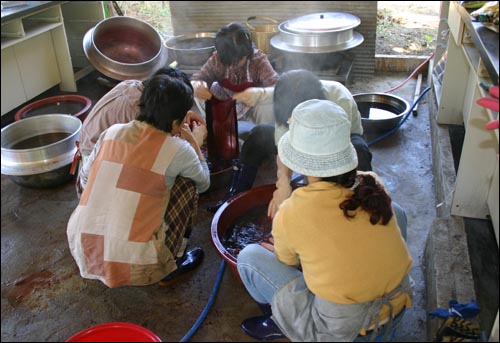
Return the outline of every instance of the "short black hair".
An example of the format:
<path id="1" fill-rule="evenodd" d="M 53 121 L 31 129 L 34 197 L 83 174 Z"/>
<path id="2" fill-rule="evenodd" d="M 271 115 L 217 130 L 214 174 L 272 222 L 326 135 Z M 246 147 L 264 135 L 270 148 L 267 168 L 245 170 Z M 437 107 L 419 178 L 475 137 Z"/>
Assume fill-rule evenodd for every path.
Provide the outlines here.
<path id="1" fill-rule="evenodd" d="M 273 98 L 273 108 L 276 124 L 288 127 L 288 120 L 291 116 L 293 109 L 299 104 L 308 100 L 315 99 L 326 100 L 320 79 L 310 71 L 302 69 L 297 70 L 293 70 L 283 73 L 275 86 Z"/>
<path id="2" fill-rule="evenodd" d="M 162 67 L 159 69 L 152 75 L 150 79 L 156 76 L 161 75 L 166 75 L 170 77 L 183 80 L 189 88 L 190 86 L 191 90 L 193 90 L 192 85 L 187 74 L 180 70 L 169 66 L 164 66 L 166 67 Z"/>
<path id="3" fill-rule="evenodd" d="M 172 131 L 172 123 L 183 120 L 187 113 L 193 106 L 193 90 L 181 79 L 164 75 L 157 75 L 148 80 L 145 84 L 144 90 L 141 96 L 139 105 L 140 111 L 137 120 L 145 122 L 155 127 L 168 133 Z"/>
<path id="4" fill-rule="evenodd" d="M 253 55 L 253 46 L 249 30 L 241 24 L 236 22 L 232 22 L 219 30 L 216 35 L 215 44 L 217 55 L 221 63 L 226 66 L 229 66 L 234 63 L 239 61 L 246 56 L 249 60 Z"/>

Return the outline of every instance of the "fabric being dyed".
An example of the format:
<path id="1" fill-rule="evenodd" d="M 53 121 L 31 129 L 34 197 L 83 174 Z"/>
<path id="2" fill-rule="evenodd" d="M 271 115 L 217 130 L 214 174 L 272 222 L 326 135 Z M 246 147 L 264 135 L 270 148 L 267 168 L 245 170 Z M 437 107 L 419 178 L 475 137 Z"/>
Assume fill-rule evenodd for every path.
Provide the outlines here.
<path id="1" fill-rule="evenodd" d="M 237 218 L 235 222 L 227 231 L 225 236 L 222 241 L 222 243 L 228 252 L 233 256 L 237 258 L 240 251 L 248 244 L 266 242 L 271 237 L 272 221 L 267 215 L 267 205 L 263 206 L 257 207 L 245 214 Z"/>

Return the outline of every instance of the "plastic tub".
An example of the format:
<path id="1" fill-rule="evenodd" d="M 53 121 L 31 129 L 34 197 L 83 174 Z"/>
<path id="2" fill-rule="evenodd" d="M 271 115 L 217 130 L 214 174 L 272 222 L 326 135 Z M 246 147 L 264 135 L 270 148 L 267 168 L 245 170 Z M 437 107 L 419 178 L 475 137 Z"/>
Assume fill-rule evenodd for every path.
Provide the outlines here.
<path id="1" fill-rule="evenodd" d="M 23 107 L 15 113 L 15 121 L 38 115 L 58 113 L 72 115 L 80 119 L 81 123 L 84 121 L 92 105 L 92 101 L 87 97 L 80 95 L 57 95 L 59 96 L 48 97 L 33 102 Z"/>
<path id="2" fill-rule="evenodd" d="M 211 229 L 211 236 L 212 242 L 218 253 L 228 265 L 234 276 L 241 282 L 239 274 L 237 270 L 237 260 L 232 254 L 228 252 L 222 241 L 227 231 L 235 222 L 237 218 L 242 216 L 250 210 L 260 206 L 269 204 L 272 198 L 273 193 L 276 188 L 275 184 L 271 184 L 254 188 L 236 195 L 224 203 L 215 214 L 212 220 Z"/>
<path id="3" fill-rule="evenodd" d="M 162 342 L 162 340 L 155 334 L 149 330 L 141 326 L 134 324 L 123 322 L 112 322 L 108 323 L 96 325 L 79 332 L 68 339 L 66 342 Z"/>

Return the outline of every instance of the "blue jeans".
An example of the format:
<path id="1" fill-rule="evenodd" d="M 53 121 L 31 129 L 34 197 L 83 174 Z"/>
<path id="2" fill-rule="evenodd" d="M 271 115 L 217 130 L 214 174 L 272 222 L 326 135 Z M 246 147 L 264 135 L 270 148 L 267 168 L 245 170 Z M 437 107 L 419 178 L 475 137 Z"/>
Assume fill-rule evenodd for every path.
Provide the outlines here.
<path id="1" fill-rule="evenodd" d="M 399 325 L 404 315 L 405 311 L 405 309 L 404 308 L 401 312 L 394 317 L 391 331 L 387 340 L 383 340 L 387 330 L 387 324 L 382 325 L 379 329 L 374 340 L 374 342 L 392 342 L 394 338 L 395 332 L 395 331 Z M 358 342 L 370 342 L 371 340 L 372 332 L 368 332 L 367 335 L 364 336 L 358 335 L 358 337 L 353 341 Z"/>
<path id="2" fill-rule="evenodd" d="M 257 244 L 250 244 L 243 249 L 239 254 L 237 264 L 238 271 L 244 285 L 249 293 L 257 303 L 270 304 L 276 291 L 303 273 L 296 268 L 285 264 L 281 262 L 275 257 L 274 253 Z M 397 203 L 393 202 L 393 209 L 403 237 L 406 241 L 406 234 L 407 220 L 405 212 Z"/>
<path id="3" fill-rule="evenodd" d="M 275 257 L 274 253 L 270 251 L 258 244 L 249 244 L 239 253 L 238 258 L 237 266 L 239 274 L 247 290 L 254 300 L 262 304 L 270 304 L 276 291 L 285 285 L 289 282 L 302 274 L 297 268 L 287 265 L 281 262 Z"/>

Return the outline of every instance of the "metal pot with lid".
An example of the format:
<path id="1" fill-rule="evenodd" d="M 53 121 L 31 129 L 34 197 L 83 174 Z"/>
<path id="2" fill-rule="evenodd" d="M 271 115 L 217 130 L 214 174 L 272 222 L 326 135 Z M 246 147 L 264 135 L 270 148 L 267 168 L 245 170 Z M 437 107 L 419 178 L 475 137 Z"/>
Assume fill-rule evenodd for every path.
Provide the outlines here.
<path id="1" fill-rule="evenodd" d="M 357 17 L 348 13 L 334 12 L 311 14 L 283 22 L 278 26 L 280 33 L 271 39 L 271 45 L 276 49 L 290 52 L 309 53 L 327 53 L 345 50 L 356 47 L 362 43 L 364 39 L 362 35 L 352 30 L 361 24 L 361 20 Z"/>

